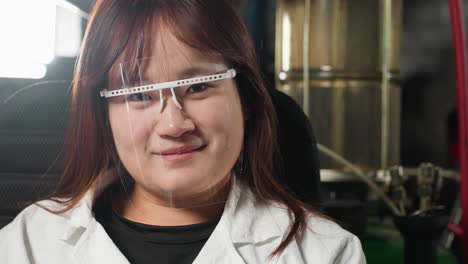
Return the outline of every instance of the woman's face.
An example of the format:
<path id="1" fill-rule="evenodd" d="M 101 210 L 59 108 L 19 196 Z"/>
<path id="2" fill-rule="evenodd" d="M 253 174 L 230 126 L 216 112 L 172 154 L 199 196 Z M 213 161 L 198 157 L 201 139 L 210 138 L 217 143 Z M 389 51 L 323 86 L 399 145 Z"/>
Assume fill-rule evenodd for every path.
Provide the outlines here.
<path id="1" fill-rule="evenodd" d="M 113 97 L 109 99 L 108 109 L 110 124 L 119 158 L 135 182 L 135 188 L 158 199 L 164 204 L 187 199 L 194 199 L 214 193 L 226 183 L 242 147 L 244 126 L 240 99 L 234 79 L 226 79 L 204 84 L 190 85 L 169 89 L 140 94 Z M 152 45 L 152 58 L 144 59 L 137 63 L 139 71 L 131 82 L 126 75 L 126 64 L 122 64 L 121 69 L 126 87 L 131 86 L 158 83 L 222 73 L 228 69 L 227 65 L 218 59 L 204 55 L 179 41 L 169 33 L 162 32 Z M 183 109 L 180 109 L 175 101 L 179 102 Z M 109 87 L 115 89 L 125 88 L 121 87 Z"/>

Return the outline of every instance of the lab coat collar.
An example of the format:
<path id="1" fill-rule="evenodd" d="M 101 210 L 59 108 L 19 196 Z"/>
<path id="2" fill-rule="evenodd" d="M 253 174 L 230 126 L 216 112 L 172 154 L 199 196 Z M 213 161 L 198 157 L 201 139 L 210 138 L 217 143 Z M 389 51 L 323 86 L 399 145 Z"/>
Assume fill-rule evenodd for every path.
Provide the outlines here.
<path id="1" fill-rule="evenodd" d="M 231 234 L 232 243 L 257 243 L 269 240 L 275 237 L 281 237 L 283 228 L 280 222 L 275 221 L 275 215 L 270 211 L 271 207 L 267 206 L 267 202 L 261 201 L 257 198 L 254 195 L 247 186 L 238 179 L 234 179 L 230 194 L 225 207 L 225 210 L 222 217 L 227 227 Z"/>
<path id="2" fill-rule="evenodd" d="M 68 211 L 62 215 L 68 220 L 68 226 L 65 230 L 61 240 L 70 242 L 75 241 L 76 243 L 79 239 L 78 234 L 79 232 L 82 236 L 84 234 L 83 230 L 88 230 L 92 225 L 93 221 L 96 221 L 93 214 L 92 210 L 95 199 L 98 197 L 107 186 L 117 179 L 117 175 L 110 170 L 107 170 L 102 172 L 98 178 L 93 185 L 93 187 L 87 192 L 76 206 L 76 207 L 69 211 Z"/>
<path id="3" fill-rule="evenodd" d="M 195 264 L 208 263 L 237 263 L 241 264 L 245 262 L 239 253 L 236 247 L 248 244 L 252 245 L 266 242 L 271 243 L 272 251 L 280 244 L 282 235 L 278 224 L 274 220 L 273 214 L 269 210 L 265 203 L 258 202 L 249 188 L 238 179 L 234 178 L 224 211 L 219 223 L 199 254 L 193 263 Z"/>
<path id="4" fill-rule="evenodd" d="M 276 219 L 266 202 L 260 201 L 256 198 L 246 185 L 234 177 L 230 192 L 225 207 L 224 211 L 219 223 L 197 258 L 205 260 L 224 259 L 228 253 L 230 259 L 235 260 L 233 263 L 244 263 L 241 257 L 236 250 L 236 245 L 241 244 L 254 244 L 269 241 L 274 249 L 280 244 L 283 233 L 280 230 L 286 230 L 285 226 Z M 92 259 L 99 255 L 100 247 L 95 240 L 106 240 L 101 242 L 109 247 L 114 248 L 116 252 L 120 252 L 105 233 L 104 229 L 95 219 L 92 212 L 93 203 L 105 187 L 116 179 L 112 174 L 103 176 L 94 186 L 82 199 L 76 208 L 69 211 L 65 217 L 69 219 L 69 225 L 65 230 L 61 240 L 76 246 L 75 256 L 79 256 L 88 257 Z M 119 253 L 115 258 L 122 261 L 126 259 Z M 107 261 L 110 256 L 102 256 L 102 259 Z M 97 237 L 97 233 L 102 233 Z"/>

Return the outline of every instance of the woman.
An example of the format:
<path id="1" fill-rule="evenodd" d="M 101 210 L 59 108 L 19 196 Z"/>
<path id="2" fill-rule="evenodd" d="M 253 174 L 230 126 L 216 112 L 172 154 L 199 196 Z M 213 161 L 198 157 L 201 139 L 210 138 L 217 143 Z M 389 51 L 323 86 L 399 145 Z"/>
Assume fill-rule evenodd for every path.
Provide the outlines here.
<path id="1" fill-rule="evenodd" d="M 365 263 L 359 240 L 289 194 L 278 182 L 281 166 L 276 140 L 277 125 L 274 109 L 259 72 L 254 52 L 246 31 L 231 7 L 223 0 L 98 0 L 94 5 L 75 72 L 70 123 L 65 150 L 63 175 L 55 193 L 49 199 L 28 207 L 9 225 L 0 231 L 0 256 L 8 263 L 279 263 Z"/>

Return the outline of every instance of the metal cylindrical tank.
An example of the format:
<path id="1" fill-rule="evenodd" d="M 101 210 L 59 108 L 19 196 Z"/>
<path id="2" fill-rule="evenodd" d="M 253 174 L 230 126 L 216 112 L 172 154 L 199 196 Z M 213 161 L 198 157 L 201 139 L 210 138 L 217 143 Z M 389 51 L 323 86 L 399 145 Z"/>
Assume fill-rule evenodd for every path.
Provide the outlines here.
<path id="1" fill-rule="evenodd" d="M 276 46 L 275 63 L 276 87 L 294 98 L 302 107 L 313 123 L 318 141 L 366 170 L 378 169 L 399 163 L 400 98 L 399 69 L 401 13 L 401 0 L 278 0 L 276 19 Z M 324 169 L 344 170 L 342 166 L 321 155 L 321 164 Z"/>

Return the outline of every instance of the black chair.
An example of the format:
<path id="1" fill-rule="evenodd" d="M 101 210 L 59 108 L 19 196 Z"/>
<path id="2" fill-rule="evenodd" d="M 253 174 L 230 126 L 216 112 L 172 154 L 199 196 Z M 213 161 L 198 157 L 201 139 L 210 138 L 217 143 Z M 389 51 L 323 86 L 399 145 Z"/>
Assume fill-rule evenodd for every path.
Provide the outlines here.
<path id="1" fill-rule="evenodd" d="M 310 122 L 300 106 L 290 97 L 280 91 L 274 90 L 270 92 L 277 114 L 279 125 L 279 139 L 280 149 L 284 163 L 285 178 L 281 180 L 298 198 L 307 203 L 319 208 L 321 207 L 320 180 L 320 168 L 315 136 Z"/>
<path id="2" fill-rule="evenodd" d="M 38 199 L 52 190 L 55 186 L 60 168 L 60 162 L 58 158 L 63 142 L 68 114 L 70 100 L 68 94 L 70 82 L 58 81 L 56 82 L 44 82 L 29 86 L 19 90 L 0 103 L 0 228 L 9 222 L 30 202 Z"/>
<path id="3" fill-rule="evenodd" d="M 365 198 L 358 199 L 354 198 L 330 199 L 327 194 L 331 190 L 340 193 L 345 193 L 350 190 L 356 193 L 367 193 L 367 186 L 361 182 L 352 183 L 348 182 L 325 183 L 320 181 L 320 174 L 319 155 L 311 123 L 299 105 L 291 98 L 279 90 L 270 91 L 277 113 L 279 124 L 279 140 L 281 153 L 283 157 L 285 169 L 285 177 L 282 181 L 290 191 L 303 201 L 313 206 L 332 218 L 344 228 L 353 233 L 359 235 L 365 232 L 367 223 L 367 211 L 365 205 Z"/>

